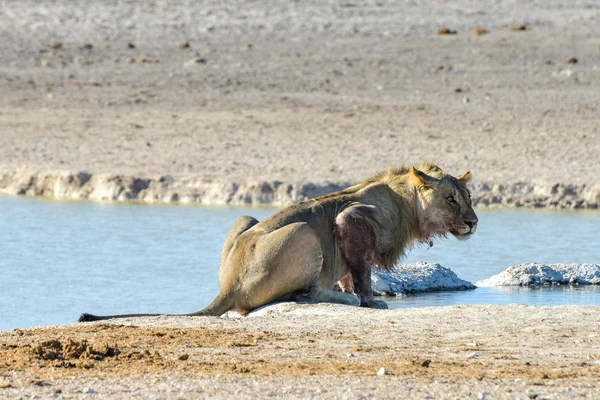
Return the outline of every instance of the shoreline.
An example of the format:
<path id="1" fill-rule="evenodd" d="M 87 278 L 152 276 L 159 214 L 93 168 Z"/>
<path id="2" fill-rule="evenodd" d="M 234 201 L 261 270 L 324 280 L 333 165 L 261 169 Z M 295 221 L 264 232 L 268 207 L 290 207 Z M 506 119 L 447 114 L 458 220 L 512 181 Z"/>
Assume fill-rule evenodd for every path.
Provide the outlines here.
<path id="1" fill-rule="evenodd" d="M 42 395 L 87 396 L 98 398 L 129 398 L 132 390 L 143 397 L 173 397 L 183 392 L 197 397 L 228 398 L 235 394 L 253 398 L 284 394 L 292 398 L 322 397 L 330 398 L 371 396 L 396 399 L 404 394 L 412 398 L 537 398 L 570 398 L 577 395 L 598 397 L 598 388 L 595 384 L 600 366 L 600 350 L 595 339 L 598 333 L 598 306 L 529 307 L 520 305 L 429 307 L 418 309 L 372 310 L 328 304 L 310 305 L 283 303 L 261 309 L 244 318 L 218 317 L 149 317 L 35 328 L 0 332 L 0 396 Z"/>
<path id="2" fill-rule="evenodd" d="M 134 202 L 152 204 L 250 205 L 255 206 L 261 205 L 286 206 L 346 188 L 358 182 L 295 182 L 273 181 L 237 182 L 222 180 L 214 180 L 193 176 L 177 178 L 169 175 L 153 178 L 146 178 L 115 174 L 93 174 L 86 172 L 61 172 L 21 170 L 0 171 L 0 194 L 72 200 L 85 200 L 105 202 Z M 600 188 L 596 185 L 534 182 L 500 183 L 478 181 L 468 186 L 472 193 L 472 199 L 474 207 L 501 208 L 587 209 L 596 211 L 600 206 Z"/>

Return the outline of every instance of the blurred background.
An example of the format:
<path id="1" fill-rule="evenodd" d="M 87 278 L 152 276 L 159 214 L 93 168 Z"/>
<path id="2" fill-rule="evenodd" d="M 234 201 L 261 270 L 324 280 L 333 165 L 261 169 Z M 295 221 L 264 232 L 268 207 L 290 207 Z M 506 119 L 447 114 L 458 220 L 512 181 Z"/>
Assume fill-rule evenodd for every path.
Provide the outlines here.
<path id="1" fill-rule="evenodd" d="M 198 1 L 63 1 L 3 0 L 0 4 L 0 165 L 4 172 L 27 167 L 39 170 L 122 174 L 139 177 L 163 175 L 188 176 L 239 183 L 248 181 L 354 182 L 388 166 L 432 160 L 454 175 L 472 169 L 475 182 L 504 183 L 543 181 L 550 183 L 600 185 L 598 108 L 600 92 L 600 4 L 585 0 L 494 1 Z"/>

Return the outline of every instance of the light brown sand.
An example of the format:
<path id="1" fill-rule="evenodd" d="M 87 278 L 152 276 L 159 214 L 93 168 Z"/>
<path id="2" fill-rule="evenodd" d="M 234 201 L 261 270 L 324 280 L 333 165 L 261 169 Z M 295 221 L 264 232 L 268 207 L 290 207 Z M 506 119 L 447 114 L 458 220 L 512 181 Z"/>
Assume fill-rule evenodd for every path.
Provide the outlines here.
<path id="1" fill-rule="evenodd" d="M 488 398 L 546 398 L 599 397 L 597 378 L 600 371 L 600 321 L 597 307 L 464 306 L 379 311 L 332 305 L 301 305 L 286 303 L 268 307 L 241 319 L 205 317 L 199 318 L 157 317 L 4 332 L 0 333 L 0 385 L 10 386 L 0 390 L 0 396 L 12 397 L 35 394 L 45 397 L 60 390 L 66 398 L 81 396 L 91 389 L 96 397 L 129 398 L 133 394 L 146 398 L 209 397 L 229 398 L 233 395 L 255 397 L 274 396 L 344 398 L 481 398 L 485 392 Z M 385 376 L 376 376 L 381 367 L 386 369 Z"/>
<path id="2" fill-rule="evenodd" d="M 598 121 L 600 94 L 600 26 L 598 5 L 576 0 L 564 8 L 559 1 L 511 2 L 347 2 L 327 1 L 314 4 L 229 1 L 140 3 L 131 1 L 60 1 L 52 5 L 30 1 L 7 1 L 0 7 L 0 173 L 0 189 L 9 194 L 60 195 L 49 182 L 40 190 L 31 189 L 30 176 L 36 172 L 61 171 L 156 179 L 165 175 L 194 181 L 188 187 L 214 180 L 238 184 L 247 182 L 354 183 L 388 166 L 433 160 L 453 175 L 471 169 L 476 182 L 491 187 L 477 191 L 476 201 L 487 193 L 485 204 L 501 204 L 492 197 L 526 197 L 515 185 L 507 193 L 491 192 L 492 184 L 527 183 L 530 197 L 526 205 L 552 206 L 552 201 L 536 202 L 535 196 L 557 197 L 555 183 L 579 185 L 558 190 L 577 194 L 567 206 L 579 200 L 597 207 L 600 202 L 600 139 Z M 243 202 L 218 187 L 219 196 L 204 202 Z M 436 35 L 443 26 L 459 31 L 457 35 Z M 161 183 L 158 197 L 167 202 L 174 197 L 160 192 L 166 185 Z M 510 31 L 508 26 L 527 24 L 526 31 Z M 482 26 L 490 33 L 478 36 L 471 31 Z M 27 170 L 25 178 L 8 174 L 19 169 Z"/>

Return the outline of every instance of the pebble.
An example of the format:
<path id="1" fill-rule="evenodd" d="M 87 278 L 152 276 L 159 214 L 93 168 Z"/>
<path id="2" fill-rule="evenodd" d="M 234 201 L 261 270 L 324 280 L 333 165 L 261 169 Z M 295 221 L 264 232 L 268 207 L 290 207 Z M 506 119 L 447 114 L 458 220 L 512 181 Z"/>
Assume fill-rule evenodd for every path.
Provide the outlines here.
<path id="1" fill-rule="evenodd" d="M 85 387 L 87 388 L 84 388 L 82 392 L 85 393 L 90 394 L 95 393 L 95 390 L 94 389 L 90 387 Z"/>
<path id="2" fill-rule="evenodd" d="M 377 372 L 377 376 L 383 376 L 387 374 L 387 373 L 386 369 L 382 367 L 383 368 L 380 368 Z"/>
<path id="3" fill-rule="evenodd" d="M 516 26 L 510 26 L 508 29 L 511 31 L 525 31 L 529 28 L 525 25 L 518 25 Z"/>
<path id="4" fill-rule="evenodd" d="M 184 63 L 184 66 L 187 67 L 197 64 L 206 64 L 206 59 L 198 57 L 195 57 L 189 60 Z"/>
<path id="5" fill-rule="evenodd" d="M 445 27 L 438 29 L 438 35 L 456 35 L 458 31 L 450 29 L 446 27 Z"/>

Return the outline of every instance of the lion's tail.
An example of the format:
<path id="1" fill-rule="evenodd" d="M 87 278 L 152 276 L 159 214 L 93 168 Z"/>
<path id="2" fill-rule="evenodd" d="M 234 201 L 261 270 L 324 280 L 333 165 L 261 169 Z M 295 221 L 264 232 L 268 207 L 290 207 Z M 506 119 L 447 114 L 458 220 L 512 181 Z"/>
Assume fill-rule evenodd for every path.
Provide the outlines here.
<path id="1" fill-rule="evenodd" d="M 87 313 L 82 313 L 78 320 L 80 322 L 86 322 L 104 320 L 118 318 L 140 317 L 149 316 L 159 316 L 163 315 L 168 316 L 219 316 L 234 308 L 235 305 L 232 294 L 227 294 L 223 296 L 220 293 L 209 306 L 200 311 L 188 314 L 132 314 L 110 315 L 100 316 Z"/>
<path id="2" fill-rule="evenodd" d="M 202 310 L 193 313 L 185 314 L 188 316 L 219 316 L 230 310 L 234 308 L 235 303 L 231 292 L 224 295 L 220 294 L 215 298 L 211 304 Z"/>

